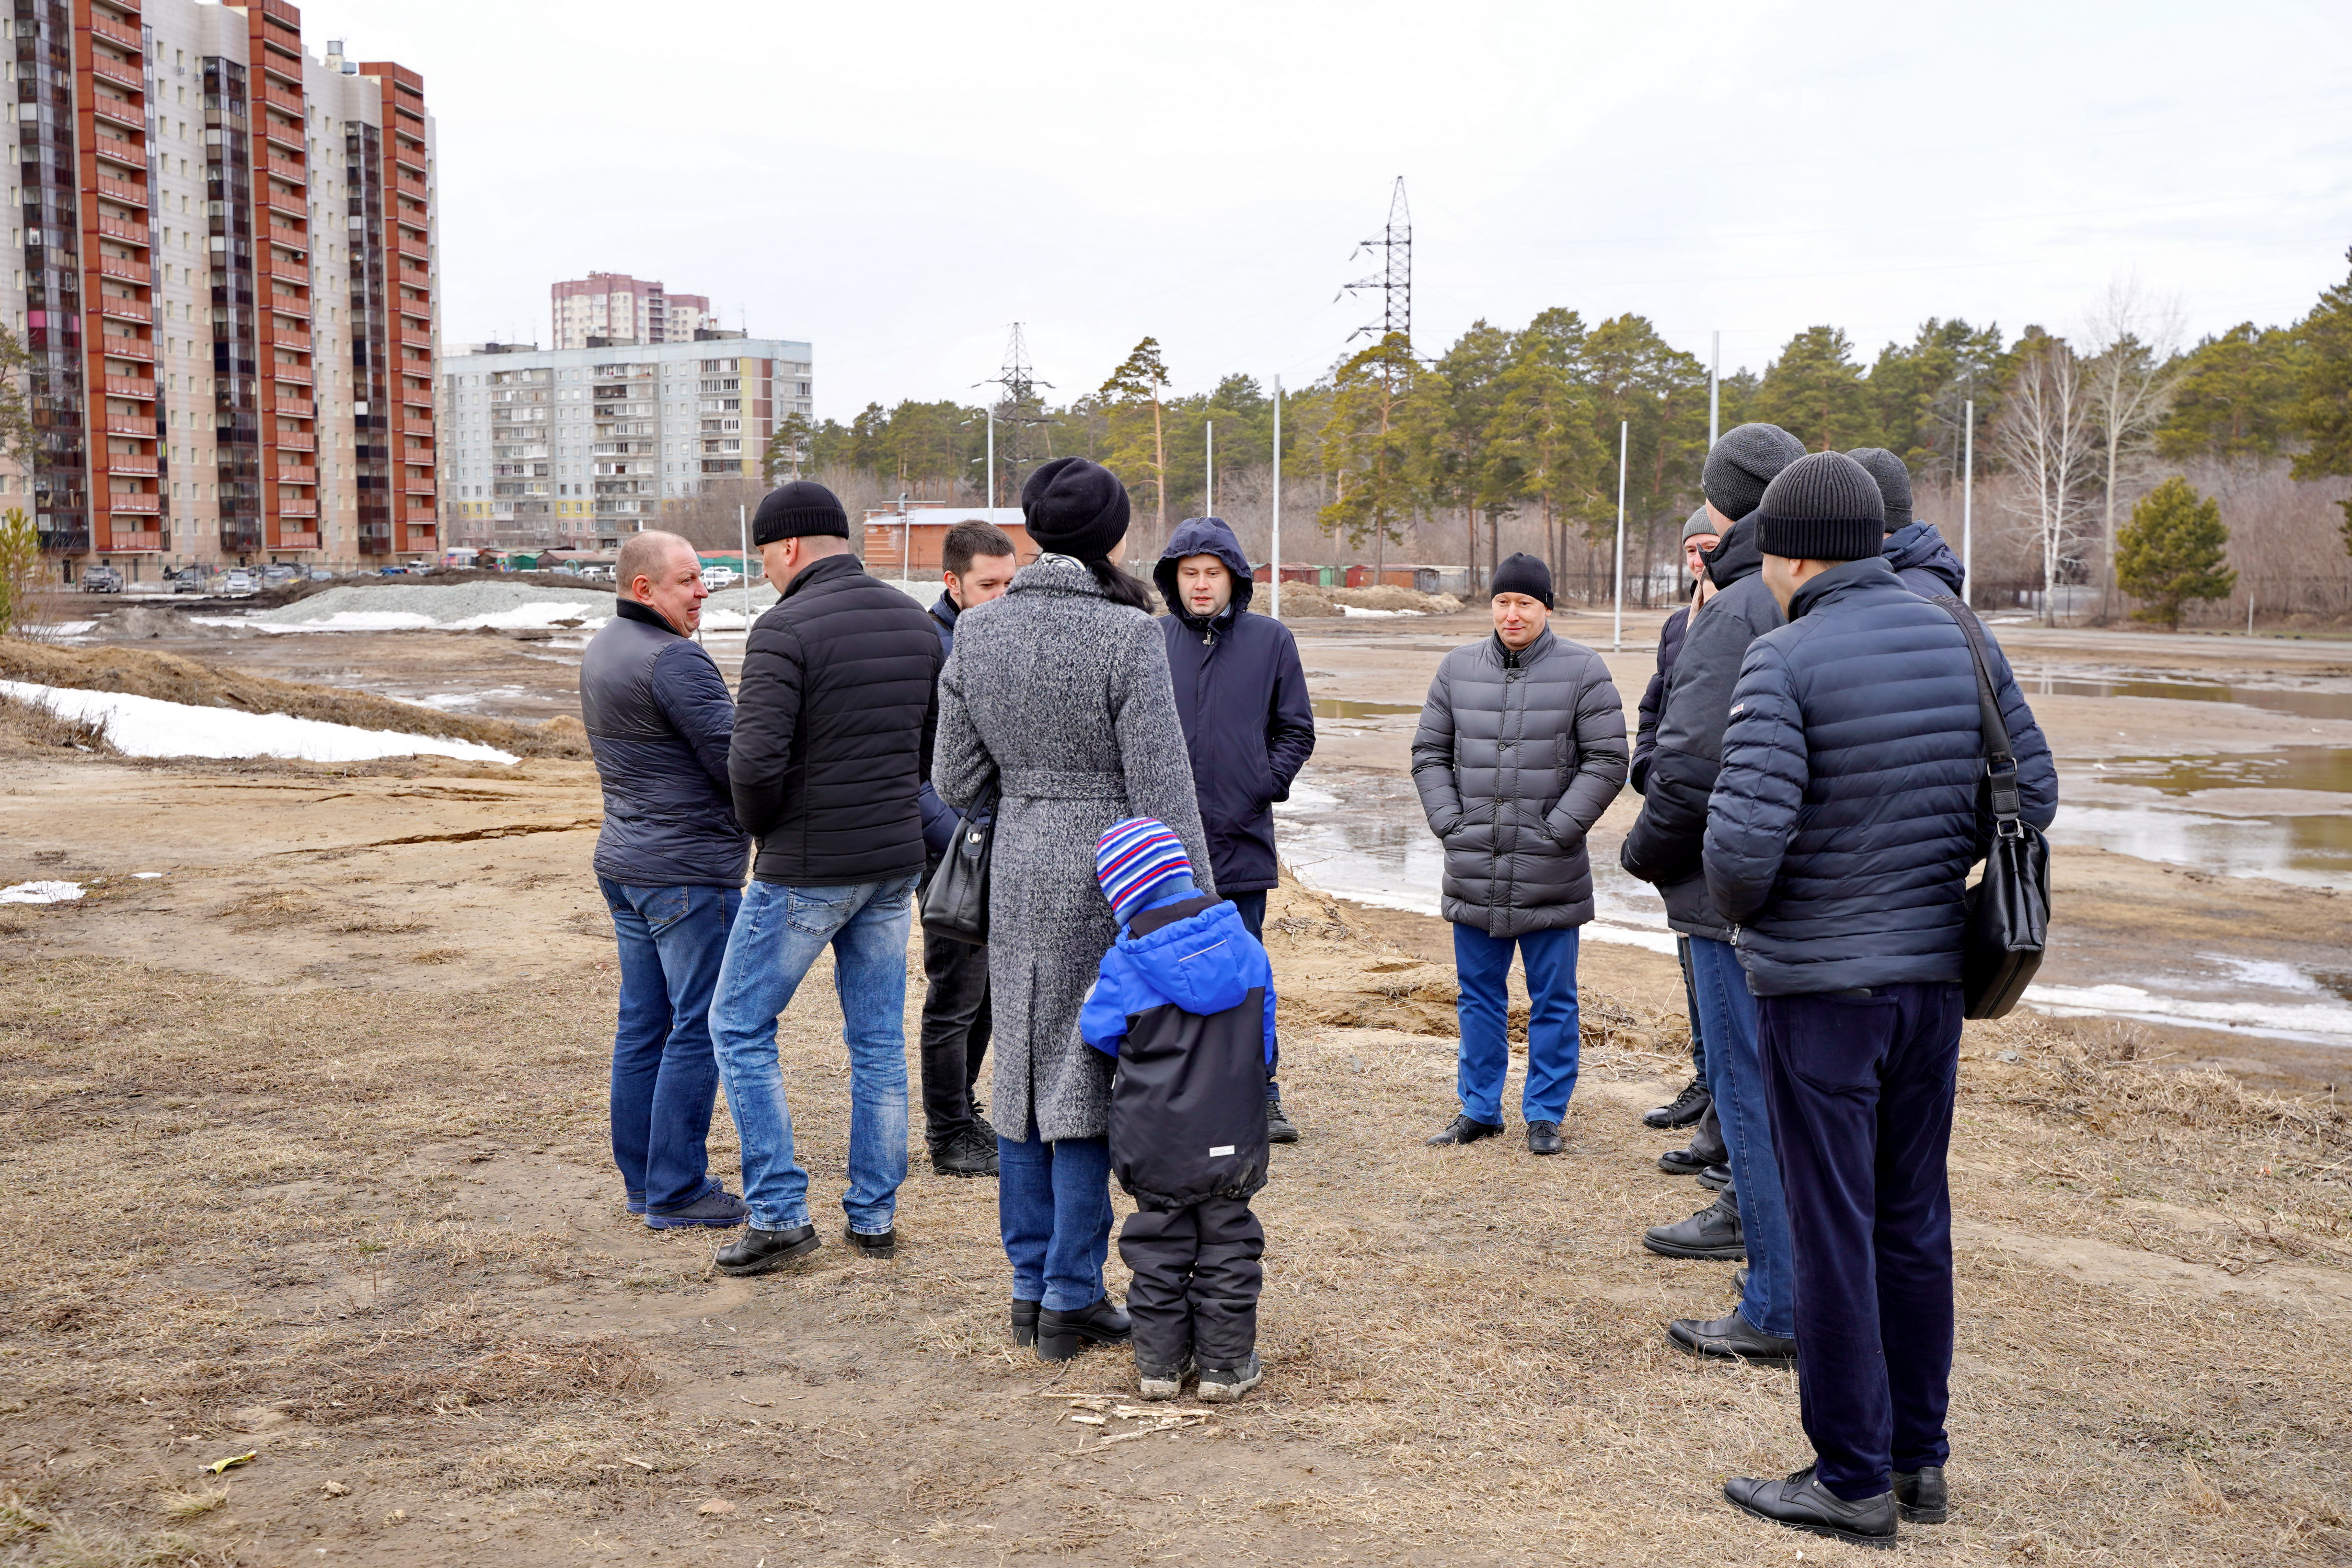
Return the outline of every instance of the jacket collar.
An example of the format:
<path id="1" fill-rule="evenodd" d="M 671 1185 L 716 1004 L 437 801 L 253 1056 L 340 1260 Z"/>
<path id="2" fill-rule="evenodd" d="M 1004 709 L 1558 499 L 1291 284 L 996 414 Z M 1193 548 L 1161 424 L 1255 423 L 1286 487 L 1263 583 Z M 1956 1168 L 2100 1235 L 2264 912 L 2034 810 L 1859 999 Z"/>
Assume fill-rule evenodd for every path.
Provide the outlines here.
<path id="1" fill-rule="evenodd" d="M 862 563 L 854 552 L 843 552 L 819 558 L 797 573 L 784 590 L 782 597 L 788 598 L 816 583 L 862 572 Z"/>
<path id="2" fill-rule="evenodd" d="M 951 628 L 955 626 L 961 611 L 950 594 L 943 589 L 938 600 L 930 608 L 930 615 L 945 626 Z"/>
<path id="3" fill-rule="evenodd" d="M 1017 571 L 1010 592 L 1038 591 L 1074 594 L 1100 598 L 1108 597 L 1087 563 L 1076 557 L 1054 552 L 1042 552 L 1034 562 Z"/>
<path id="4" fill-rule="evenodd" d="M 1759 521 L 1753 512 L 1737 521 L 1724 532 L 1715 549 L 1706 555 L 1709 577 L 1719 591 L 1760 570 L 1761 553 L 1757 539 Z"/>
<path id="5" fill-rule="evenodd" d="M 1876 586 L 1898 586 L 1893 569 L 1884 556 L 1872 556 L 1842 563 L 1814 576 L 1797 589 L 1789 605 L 1789 618 L 1792 623 L 1814 609 L 1847 593 Z"/>
<path id="6" fill-rule="evenodd" d="M 679 635 L 672 625 L 654 606 L 616 595 L 615 614 L 618 617 L 650 626 L 673 636 Z"/>
<path id="7" fill-rule="evenodd" d="M 1524 648 L 1514 651 L 1504 644 L 1498 633 L 1490 634 L 1489 646 L 1498 663 L 1505 668 L 1528 668 L 1540 660 L 1556 639 L 1548 624 L 1538 637 Z"/>

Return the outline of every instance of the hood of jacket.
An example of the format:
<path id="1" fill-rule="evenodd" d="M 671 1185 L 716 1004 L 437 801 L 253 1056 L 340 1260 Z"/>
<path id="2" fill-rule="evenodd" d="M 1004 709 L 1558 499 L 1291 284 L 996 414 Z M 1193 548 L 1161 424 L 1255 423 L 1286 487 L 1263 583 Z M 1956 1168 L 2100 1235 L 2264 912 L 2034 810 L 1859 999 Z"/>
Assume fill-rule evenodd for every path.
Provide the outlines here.
<path id="1" fill-rule="evenodd" d="M 1735 522 L 1723 535 L 1715 549 L 1706 555 L 1708 574 L 1717 591 L 1730 587 L 1733 584 L 1759 571 L 1762 554 L 1758 540 L 1758 519 L 1753 513 Z"/>
<path id="2" fill-rule="evenodd" d="M 1135 938 L 1123 931 L 1116 945 L 1155 990 L 1185 1011 L 1204 1016 L 1221 1013 L 1239 1005 L 1250 991 L 1247 930 L 1233 902 L 1225 901 Z M 1200 895 L 1190 892 L 1156 901 L 1141 913 Z"/>
<path id="3" fill-rule="evenodd" d="M 1941 579 L 1956 595 L 1964 584 L 1964 565 L 1931 522 L 1916 521 L 1885 538 L 1883 555 L 1895 573 L 1921 569 Z"/>
<path id="4" fill-rule="evenodd" d="M 1255 586 L 1250 565 L 1231 528 L 1222 518 L 1185 519 L 1172 533 L 1153 572 L 1153 582 L 1171 612 L 1194 632 L 1217 620 L 1247 613 Z M 1226 609 L 1205 620 L 1190 614 L 1182 605 L 1177 587 L 1177 565 L 1185 557 L 1204 554 L 1216 555 L 1234 577 L 1232 598 Z"/>

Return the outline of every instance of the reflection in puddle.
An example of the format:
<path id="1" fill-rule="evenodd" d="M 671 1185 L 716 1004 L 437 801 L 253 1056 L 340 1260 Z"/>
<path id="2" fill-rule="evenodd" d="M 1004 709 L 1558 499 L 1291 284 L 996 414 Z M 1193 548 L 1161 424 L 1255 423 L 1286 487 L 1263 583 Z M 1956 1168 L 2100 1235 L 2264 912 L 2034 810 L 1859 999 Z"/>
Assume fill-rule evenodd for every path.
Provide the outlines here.
<path id="1" fill-rule="evenodd" d="M 2260 710 L 2320 719 L 2352 720 L 2352 692 L 2282 689 L 2145 678 L 2092 679 L 2032 673 L 2029 666 L 2017 671 L 2025 694 L 2098 698 L 2137 698 L 2238 704 Z"/>
<path id="2" fill-rule="evenodd" d="M 2105 764 L 2109 778 L 2153 788 L 2167 795 L 2187 795 L 2204 790 L 2237 788 L 2289 789 L 2352 794 L 2352 747 L 2288 746 L 2271 752 L 2245 755 L 2202 755 L 2188 758 L 2116 758 Z"/>
<path id="3" fill-rule="evenodd" d="M 2335 815 L 2265 816 L 2222 816 L 2158 806 L 2063 804 L 2050 835 L 2053 842 L 2101 849 L 2161 864 L 2183 866 L 2221 876 L 2259 877 L 2306 886 L 2352 889 L 2352 816 Z"/>

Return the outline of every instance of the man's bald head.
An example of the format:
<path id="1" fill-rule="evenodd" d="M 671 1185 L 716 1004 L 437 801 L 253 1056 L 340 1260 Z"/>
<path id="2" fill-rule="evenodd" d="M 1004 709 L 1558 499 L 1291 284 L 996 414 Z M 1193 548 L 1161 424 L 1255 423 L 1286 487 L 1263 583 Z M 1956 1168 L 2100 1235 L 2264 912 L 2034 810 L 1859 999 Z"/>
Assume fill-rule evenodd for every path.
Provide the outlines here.
<path id="1" fill-rule="evenodd" d="M 700 558 L 690 543 L 679 535 L 659 531 L 646 531 L 631 535 L 623 544 L 615 563 L 615 584 L 619 595 L 655 608 L 681 635 L 692 635 L 698 626 L 702 602 L 709 593 L 702 579 Z"/>

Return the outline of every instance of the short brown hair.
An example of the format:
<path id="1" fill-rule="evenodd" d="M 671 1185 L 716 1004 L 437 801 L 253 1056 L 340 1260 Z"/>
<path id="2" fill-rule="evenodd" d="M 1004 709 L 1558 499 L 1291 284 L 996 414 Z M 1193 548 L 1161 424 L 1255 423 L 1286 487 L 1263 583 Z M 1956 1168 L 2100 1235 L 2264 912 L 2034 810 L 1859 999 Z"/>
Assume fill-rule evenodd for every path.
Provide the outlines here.
<path id="1" fill-rule="evenodd" d="M 974 558 L 1017 555 L 1016 545 L 1005 532 L 988 521 L 971 518 L 954 524 L 947 532 L 942 542 L 942 568 L 959 578 L 970 572 Z"/>

